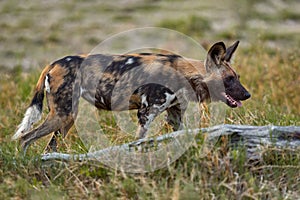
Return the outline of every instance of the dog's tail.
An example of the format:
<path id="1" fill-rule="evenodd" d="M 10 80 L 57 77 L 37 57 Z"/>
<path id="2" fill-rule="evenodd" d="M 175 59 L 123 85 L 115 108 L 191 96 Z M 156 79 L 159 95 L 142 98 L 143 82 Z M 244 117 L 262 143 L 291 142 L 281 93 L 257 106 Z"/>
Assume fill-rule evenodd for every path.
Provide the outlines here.
<path id="1" fill-rule="evenodd" d="M 52 64 L 45 67 L 45 68 L 42 72 L 37 83 L 35 91 L 34 96 L 29 107 L 27 109 L 24 115 L 24 117 L 16 132 L 12 137 L 13 141 L 21 137 L 27 133 L 31 128 L 33 124 L 41 119 L 42 113 L 44 94 L 45 82 L 47 73 L 53 68 Z"/>

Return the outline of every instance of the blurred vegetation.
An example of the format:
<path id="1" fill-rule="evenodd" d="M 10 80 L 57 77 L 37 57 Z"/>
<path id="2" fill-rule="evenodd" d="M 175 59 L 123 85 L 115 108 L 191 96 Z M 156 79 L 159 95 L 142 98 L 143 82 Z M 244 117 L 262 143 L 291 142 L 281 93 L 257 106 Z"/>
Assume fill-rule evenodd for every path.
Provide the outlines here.
<path id="1" fill-rule="evenodd" d="M 299 150 L 269 148 L 261 149 L 265 159 L 259 163 L 252 163 L 246 160 L 245 150 L 242 146 L 236 149 L 228 148 L 228 137 L 221 138 L 219 143 L 212 147 L 202 147 L 201 142 L 196 143 L 178 160 L 167 168 L 146 174 L 129 174 L 105 168 L 97 163 L 65 163 L 57 162 L 43 163 L 37 158 L 43 151 L 49 137 L 40 140 L 31 146 L 26 157 L 19 151 L 18 143 L 10 140 L 30 101 L 34 87 L 43 66 L 65 55 L 90 52 L 97 44 L 113 34 L 133 28 L 156 26 L 174 29 L 192 37 L 201 44 L 210 45 L 214 42 L 222 40 L 229 44 L 236 40 L 242 41 L 233 64 L 241 77 L 242 82 L 252 94 L 252 98 L 239 109 L 227 109 L 225 123 L 260 125 L 300 125 L 300 89 L 300 33 L 300 4 L 298 0 L 280 1 L 236 1 L 230 0 L 220 1 L 154 1 L 150 0 L 138 1 L 56 1 L 27 1 L 21 4 L 13 0 L 0 2 L 0 60 L 0 185 L 0 199 L 44 198 L 61 199 L 94 199 L 235 199 L 295 199 L 300 197 L 300 157 Z M 87 152 L 76 133 L 76 129 L 72 129 L 68 137 L 60 140 L 59 151 L 72 153 Z M 117 144 L 129 140 L 122 135 L 114 134 L 117 130 L 111 116 L 108 112 L 101 113 L 103 128 Z M 209 119 L 203 119 L 202 126 L 209 126 Z"/>

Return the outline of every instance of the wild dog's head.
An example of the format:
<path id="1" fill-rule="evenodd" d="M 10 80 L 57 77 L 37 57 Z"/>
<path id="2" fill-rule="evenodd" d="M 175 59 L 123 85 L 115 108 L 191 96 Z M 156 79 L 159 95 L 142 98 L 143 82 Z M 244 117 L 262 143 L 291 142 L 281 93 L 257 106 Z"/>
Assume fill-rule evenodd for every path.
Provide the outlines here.
<path id="1" fill-rule="evenodd" d="M 239 40 L 231 46 L 226 49 L 225 44 L 222 42 L 215 43 L 209 50 L 205 62 L 206 74 L 202 80 L 209 94 L 208 98 L 212 101 L 221 101 L 225 103 L 229 106 L 233 108 L 242 106 L 241 101 L 248 99 L 251 95 L 242 85 L 239 80 L 239 75 L 235 72 L 231 66 L 230 62 L 233 55 L 239 43 Z"/>

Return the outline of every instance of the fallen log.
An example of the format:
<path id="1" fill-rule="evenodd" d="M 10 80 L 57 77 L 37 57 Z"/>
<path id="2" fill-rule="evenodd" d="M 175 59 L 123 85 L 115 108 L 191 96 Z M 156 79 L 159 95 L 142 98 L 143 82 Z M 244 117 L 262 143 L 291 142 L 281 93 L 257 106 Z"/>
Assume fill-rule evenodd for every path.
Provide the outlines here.
<path id="1" fill-rule="evenodd" d="M 112 146 L 104 149 L 84 154 L 77 154 L 53 153 L 43 154 L 41 158 L 43 161 L 56 160 L 68 161 L 72 160 L 79 161 L 99 161 L 104 164 L 110 166 L 119 162 L 120 158 L 124 158 L 121 165 L 129 165 L 127 169 L 139 168 L 141 163 L 137 163 L 141 160 L 128 159 L 128 155 L 133 152 L 137 153 L 153 151 L 157 151 L 167 143 L 171 143 L 174 145 L 169 150 L 184 149 L 182 141 L 184 137 L 191 138 L 200 134 L 205 134 L 205 138 L 207 142 L 212 141 L 222 136 L 229 136 L 230 138 L 229 142 L 231 146 L 242 145 L 247 149 L 247 158 L 250 160 L 254 160 L 261 159 L 261 148 L 266 147 L 287 148 L 296 150 L 300 150 L 300 126 L 275 126 L 271 125 L 267 126 L 230 125 L 225 124 L 226 125 L 219 125 L 207 128 L 203 128 L 191 130 L 182 130 L 170 133 L 153 138 L 145 138 L 132 142 L 116 146 Z M 164 160 L 162 160 L 157 163 L 150 163 L 155 165 L 153 169 L 159 168 L 164 165 L 170 163 L 170 158 L 167 162 L 165 157 Z M 173 159 L 182 155 L 184 151 L 179 155 L 160 154 L 160 156 L 169 156 Z M 141 162 L 145 163 L 145 159 Z M 155 157 L 156 160 L 159 157 Z M 138 170 L 134 172 L 140 172 Z"/>

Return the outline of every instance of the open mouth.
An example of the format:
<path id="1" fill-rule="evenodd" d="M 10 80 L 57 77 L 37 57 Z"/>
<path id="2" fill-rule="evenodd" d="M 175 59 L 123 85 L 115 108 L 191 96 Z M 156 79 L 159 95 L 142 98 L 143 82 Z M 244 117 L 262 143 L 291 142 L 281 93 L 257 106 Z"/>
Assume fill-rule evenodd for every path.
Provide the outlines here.
<path id="1" fill-rule="evenodd" d="M 242 105 L 241 101 L 237 100 L 236 100 L 228 94 L 227 94 L 224 92 L 221 93 L 221 94 L 225 99 L 226 104 L 231 107 L 233 108 L 236 107 L 241 107 Z"/>

